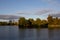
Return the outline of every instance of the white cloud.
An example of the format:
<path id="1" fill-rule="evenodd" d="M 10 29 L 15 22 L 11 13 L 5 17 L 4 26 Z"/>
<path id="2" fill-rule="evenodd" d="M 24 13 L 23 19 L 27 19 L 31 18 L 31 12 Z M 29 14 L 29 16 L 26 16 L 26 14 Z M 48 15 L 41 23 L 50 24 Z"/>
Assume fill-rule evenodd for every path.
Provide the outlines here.
<path id="1" fill-rule="evenodd" d="M 24 10 L 26 11 L 20 11 L 15 13 L 22 15 L 31 15 L 32 13 L 32 11 L 28 11 Z"/>
<path id="2" fill-rule="evenodd" d="M 40 10 L 35 13 L 36 15 L 40 15 L 53 12 L 53 10 L 51 9 L 42 9 Z"/>
<path id="3" fill-rule="evenodd" d="M 51 16 L 56 17 L 60 17 L 60 12 L 56 12 L 55 14 L 50 14 Z"/>
<path id="4" fill-rule="evenodd" d="M 43 2 L 47 2 L 47 3 L 55 6 L 59 6 L 60 8 L 60 5 L 59 0 L 42 0 Z"/>
<path id="5" fill-rule="evenodd" d="M 50 8 L 44 8 L 46 9 L 42 8 L 41 9 L 37 9 L 28 11 L 23 11 L 17 12 L 17 14 L 22 15 L 38 15 L 49 14 L 54 14 L 58 12 L 58 11 L 55 10 Z"/>
<path id="6" fill-rule="evenodd" d="M 17 19 L 21 16 L 9 15 L 0 15 L 0 19 L 12 20 L 13 19 Z"/>

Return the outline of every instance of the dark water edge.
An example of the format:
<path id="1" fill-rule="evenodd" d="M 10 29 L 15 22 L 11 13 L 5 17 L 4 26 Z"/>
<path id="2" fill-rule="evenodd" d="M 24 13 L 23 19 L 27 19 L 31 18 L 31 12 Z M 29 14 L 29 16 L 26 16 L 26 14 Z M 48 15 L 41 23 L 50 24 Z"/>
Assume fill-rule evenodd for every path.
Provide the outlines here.
<path id="1" fill-rule="evenodd" d="M 20 29 L 20 34 L 19 32 L 20 36 L 20 40 L 48 40 L 48 29 L 38 29 L 32 28 L 34 29 Z"/>
<path id="2" fill-rule="evenodd" d="M 49 30 L 58 29 L 60 29 L 60 27 L 48 27 Z"/>
<path id="3" fill-rule="evenodd" d="M 19 29 L 31 29 L 36 28 L 36 29 L 40 28 L 38 29 L 43 28 L 48 28 L 48 26 L 41 26 L 43 27 L 39 26 L 41 27 L 36 26 L 38 27 L 30 26 L 28 27 L 18 26 Z"/>
<path id="4" fill-rule="evenodd" d="M 29 26 L 23 25 L 18 25 L 19 28 L 30 28 L 28 29 L 33 28 L 48 28 L 48 24 L 43 24 L 45 25 L 27 25 Z"/>

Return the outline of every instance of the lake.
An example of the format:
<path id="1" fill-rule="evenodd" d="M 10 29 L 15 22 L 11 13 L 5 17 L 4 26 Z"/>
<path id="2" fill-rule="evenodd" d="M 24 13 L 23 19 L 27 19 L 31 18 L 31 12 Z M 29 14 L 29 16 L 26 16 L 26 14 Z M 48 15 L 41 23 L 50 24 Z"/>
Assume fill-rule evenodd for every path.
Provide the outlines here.
<path id="1" fill-rule="evenodd" d="M 0 40 L 50 40 L 48 39 L 53 40 L 60 40 L 60 29 L 56 29 L 50 30 L 46 28 L 40 29 L 19 29 L 18 26 L 0 26 Z"/>

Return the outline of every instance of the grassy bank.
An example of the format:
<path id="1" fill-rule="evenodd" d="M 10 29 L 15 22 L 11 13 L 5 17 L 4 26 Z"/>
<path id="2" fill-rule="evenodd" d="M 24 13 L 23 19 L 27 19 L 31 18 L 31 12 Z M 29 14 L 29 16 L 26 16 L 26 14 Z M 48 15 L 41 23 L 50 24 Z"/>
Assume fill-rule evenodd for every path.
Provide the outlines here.
<path id="1" fill-rule="evenodd" d="M 56 28 L 60 29 L 60 25 L 48 25 L 48 29 L 58 29 Z"/>

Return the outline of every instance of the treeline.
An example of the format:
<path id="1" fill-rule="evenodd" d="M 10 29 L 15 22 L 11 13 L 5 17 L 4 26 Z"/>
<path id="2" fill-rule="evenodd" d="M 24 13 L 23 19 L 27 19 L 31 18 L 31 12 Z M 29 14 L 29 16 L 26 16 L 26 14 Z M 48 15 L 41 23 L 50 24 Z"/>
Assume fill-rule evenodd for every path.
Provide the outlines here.
<path id="1" fill-rule="evenodd" d="M 50 26 L 51 25 L 60 25 L 60 18 L 56 17 L 53 17 L 49 15 L 47 19 Z"/>
<path id="2" fill-rule="evenodd" d="M 13 21 L 11 20 L 8 22 L 0 22 L 0 26 L 6 26 L 9 25 L 7 26 L 14 25 L 19 25 L 15 22 L 11 22 Z"/>
<path id="3" fill-rule="evenodd" d="M 55 25 L 60 25 L 60 19 L 57 17 L 55 17 L 55 18 L 49 15 L 48 14 L 47 20 L 42 20 L 39 18 L 38 18 L 35 20 L 31 18 L 27 19 L 26 19 L 23 17 L 20 18 L 18 22 L 19 24 L 18 23 L 19 27 L 20 28 L 48 28 L 50 26 L 51 28 L 51 25 L 54 25 L 55 28 Z"/>
<path id="4" fill-rule="evenodd" d="M 53 17 L 49 15 L 47 19 L 48 21 L 48 27 L 51 28 L 51 27 L 54 28 L 60 28 L 60 18 L 56 17 Z"/>
<path id="5" fill-rule="evenodd" d="M 42 20 L 39 18 L 38 18 L 35 20 L 31 18 L 27 19 L 26 19 L 23 17 L 21 17 L 18 22 L 19 22 L 19 28 L 47 28 L 48 27 L 48 23 L 47 20 Z"/>
<path id="6" fill-rule="evenodd" d="M 56 17 L 51 17 L 53 16 L 48 15 L 47 20 L 41 20 L 40 18 L 36 18 L 36 20 L 35 20 L 31 18 L 27 19 L 23 17 L 20 17 L 18 21 L 19 22 L 12 22 L 12 20 L 11 20 L 8 22 L 0 22 L 0 25 L 4 26 L 7 25 L 16 25 L 20 27 L 18 28 L 46 28 L 51 27 L 52 24 L 52 26 L 55 25 L 54 27 L 57 25 L 60 25 L 60 18 Z M 59 26 L 59 27 L 60 27 L 60 26 Z"/>

